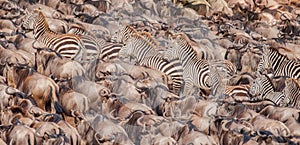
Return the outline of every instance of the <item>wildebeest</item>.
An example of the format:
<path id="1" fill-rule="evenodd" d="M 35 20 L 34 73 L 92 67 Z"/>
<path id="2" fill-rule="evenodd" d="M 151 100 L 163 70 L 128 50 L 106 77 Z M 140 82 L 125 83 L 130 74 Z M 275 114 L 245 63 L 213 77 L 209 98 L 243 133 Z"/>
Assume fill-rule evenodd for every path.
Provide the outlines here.
<path id="1" fill-rule="evenodd" d="M 7 64 L 4 71 L 4 75 L 7 79 L 8 85 L 18 89 L 26 94 L 30 94 L 30 98 L 31 98 L 36 102 L 37 106 L 46 111 L 53 113 L 58 112 L 56 113 L 61 113 L 62 109 L 58 99 L 58 94 L 59 88 L 57 84 L 51 79 L 34 71 L 33 69 L 27 66 L 14 65 L 10 66 Z"/>

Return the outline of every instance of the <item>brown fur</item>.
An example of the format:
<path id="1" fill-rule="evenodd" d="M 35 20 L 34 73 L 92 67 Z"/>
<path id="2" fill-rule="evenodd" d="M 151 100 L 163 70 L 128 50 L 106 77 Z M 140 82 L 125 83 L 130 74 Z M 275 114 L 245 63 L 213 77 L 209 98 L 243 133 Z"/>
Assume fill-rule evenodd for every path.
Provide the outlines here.
<path id="1" fill-rule="evenodd" d="M 61 106 L 58 101 L 58 94 L 59 88 L 57 84 L 54 81 L 47 77 L 43 75 L 37 73 L 33 71 L 29 68 L 21 68 L 17 66 L 13 66 L 11 67 L 6 67 L 8 74 L 7 79 L 11 81 L 7 82 L 12 86 L 18 89 L 26 94 L 31 94 L 31 98 L 36 102 L 37 106 L 44 110 L 49 112 L 54 113 L 56 112 L 61 113 Z"/>

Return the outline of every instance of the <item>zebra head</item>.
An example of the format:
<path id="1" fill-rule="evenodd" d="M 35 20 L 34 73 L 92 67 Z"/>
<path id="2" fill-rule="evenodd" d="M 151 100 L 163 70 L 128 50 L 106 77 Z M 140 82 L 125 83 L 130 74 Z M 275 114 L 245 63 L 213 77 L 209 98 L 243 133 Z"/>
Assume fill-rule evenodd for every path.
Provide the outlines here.
<path id="1" fill-rule="evenodd" d="M 208 79 L 205 82 L 206 86 L 210 88 L 211 90 L 210 94 L 214 96 L 219 95 L 220 95 L 220 93 L 222 93 L 223 89 L 224 91 L 225 86 L 222 82 L 222 78 L 220 73 L 218 69 L 214 66 L 210 66 L 209 69 Z M 219 91 L 220 91 L 222 92 L 218 92 Z M 222 88 L 223 86 L 224 88 Z"/>
<path id="2" fill-rule="evenodd" d="M 41 11 L 37 10 L 33 10 L 32 12 L 28 12 L 24 18 L 22 23 L 22 27 L 26 29 L 33 30 L 35 27 L 36 19 L 41 15 L 43 15 Z"/>
<path id="3" fill-rule="evenodd" d="M 285 85 L 286 85 L 283 91 L 284 91 L 285 96 L 286 96 L 282 102 L 283 106 L 287 106 L 290 102 L 292 98 L 293 100 L 293 96 L 295 96 L 295 92 L 297 92 L 297 91 L 300 87 L 298 81 L 295 79 L 293 78 L 289 78 L 285 80 Z"/>
<path id="4" fill-rule="evenodd" d="M 258 65 L 257 71 L 260 73 L 264 72 L 266 70 L 270 70 L 272 67 L 271 63 L 270 56 L 272 52 L 273 51 L 269 48 L 265 47 L 263 50 L 262 57 Z"/>
<path id="5" fill-rule="evenodd" d="M 167 49 L 166 49 L 162 52 L 164 59 L 169 60 L 175 59 L 180 57 L 179 56 L 177 50 L 179 49 L 178 46 L 177 42 L 173 39 L 171 38 L 168 39 Z"/>
<path id="6" fill-rule="evenodd" d="M 114 42 L 125 43 L 132 34 L 136 34 L 138 32 L 132 27 L 127 25 L 125 26 L 120 27 L 117 31 L 116 30 L 112 36 L 111 41 Z"/>
<path id="7" fill-rule="evenodd" d="M 262 79 L 259 77 L 258 76 L 250 86 L 249 93 L 253 96 L 258 96 L 260 94 L 262 86 L 261 87 L 261 83 Z"/>

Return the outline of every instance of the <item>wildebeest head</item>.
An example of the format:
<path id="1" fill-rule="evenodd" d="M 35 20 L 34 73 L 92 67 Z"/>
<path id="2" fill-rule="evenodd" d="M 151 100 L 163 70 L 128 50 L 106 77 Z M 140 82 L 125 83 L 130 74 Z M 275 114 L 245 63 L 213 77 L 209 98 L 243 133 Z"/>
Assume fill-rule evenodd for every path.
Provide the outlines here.
<path id="1" fill-rule="evenodd" d="M 34 72 L 33 68 L 32 68 L 25 64 L 11 64 L 7 63 L 3 72 L 9 86 L 13 86 L 11 87 L 15 88 L 19 87 L 23 79 L 24 79 L 28 76 L 29 76 Z"/>

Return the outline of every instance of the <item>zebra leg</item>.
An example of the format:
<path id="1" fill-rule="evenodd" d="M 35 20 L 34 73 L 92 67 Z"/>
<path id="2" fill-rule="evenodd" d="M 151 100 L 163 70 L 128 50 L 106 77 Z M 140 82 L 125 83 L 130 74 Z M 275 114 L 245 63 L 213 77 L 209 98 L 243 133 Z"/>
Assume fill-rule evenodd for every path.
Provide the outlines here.
<path id="1" fill-rule="evenodd" d="M 194 90 L 193 86 L 195 85 L 192 83 L 192 80 L 188 79 L 185 81 L 185 84 L 183 88 L 182 95 L 184 95 L 180 97 L 186 97 L 193 94 Z"/>

